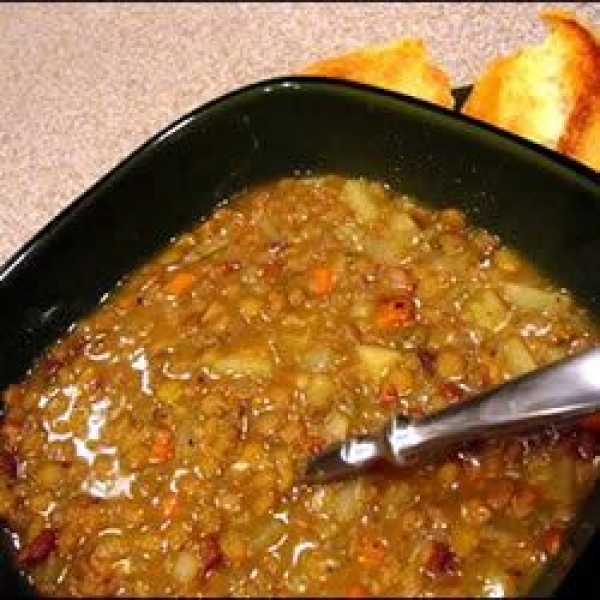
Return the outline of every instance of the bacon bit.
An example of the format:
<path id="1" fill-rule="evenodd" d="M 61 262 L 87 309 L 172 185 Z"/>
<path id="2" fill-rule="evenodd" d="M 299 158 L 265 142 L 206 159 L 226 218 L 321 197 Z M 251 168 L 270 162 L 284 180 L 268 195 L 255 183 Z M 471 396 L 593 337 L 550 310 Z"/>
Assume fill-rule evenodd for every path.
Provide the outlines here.
<path id="1" fill-rule="evenodd" d="M 486 496 L 487 503 L 493 510 L 502 510 L 510 503 L 514 488 L 514 484 L 509 478 L 496 478 L 489 481 L 488 490 Z"/>
<path id="2" fill-rule="evenodd" d="M 600 412 L 585 416 L 580 422 L 580 427 L 584 430 L 596 434 L 600 434 Z"/>
<path id="3" fill-rule="evenodd" d="M 137 291 L 138 295 L 142 294 L 150 289 L 155 286 L 159 279 L 159 273 L 154 273 L 146 276 L 145 280 L 143 280 L 139 287 Z"/>
<path id="4" fill-rule="evenodd" d="M 436 358 L 436 354 L 432 350 L 425 348 L 418 348 L 417 351 L 417 355 L 419 359 L 421 365 L 426 374 L 433 374 L 434 370 Z"/>
<path id="5" fill-rule="evenodd" d="M 492 516 L 492 511 L 484 502 L 476 498 L 465 501 L 461 506 L 461 515 L 468 523 L 479 526 L 488 521 Z"/>
<path id="6" fill-rule="evenodd" d="M 476 454 L 481 453 L 484 449 L 486 445 L 485 441 L 481 439 L 472 439 L 474 440 L 467 441 L 461 444 L 461 453 L 465 458 L 463 459 L 467 462 L 471 462 L 471 458 Z"/>
<path id="7" fill-rule="evenodd" d="M 23 424 L 19 422 L 13 421 L 4 421 L 0 427 L 0 431 L 5 438 L 8 446 L 15 449 L 18 445 L 21 439 L 23 431 Z"/>
<path id="8" fill-rule="evenodd" d="M 63 367 L 67 362 L 66 356 L 59 356 L 55 354 L 52 355 L 48 354 L 42 359 L 41 364 L 42 371 L 50 378 L 53 378 Z"/>
<path id="9" fill-rule="evenodd" d="M 508 464 L 514 464 L 522 460 L 525 449 L 522 439 L 514 439 L 505 446 L 503 453 L 504 460 Z"/>
<path id="10" fill-rule="evenodd" d="M 597 439 L 591 432 L 587 431 L 576 432 L 570 441 L 569 446 L 574 455 L 584 461 L 592 461 L 597 453 L 598 451 Z"/>
<path id="11" fill-rule="evenodd" d="M 386 555 L 386 550 L 384 545 L 381 540 L 367 536 L 363 536 L 358 540 L 357 557 L 359 562 L 367 566 L 374 567 L 380 567 L 384 562 Z"/>
<path id="12" fill-rule="evenodd" d="M 288 242 L 280 240 L 275 240 L 269 244 L 268 251 L 270 255 L 276 256 L 280 254 L 284 250 L 288 247 Z"/>
<path id="13" fill-rule="evenodd" d="M 103 390 L 107 385 L 107 380 L 106 376 L 99 375 L 93 378 L 89 383 L 89 389 L 93 391 L 99 392 Z"/>
<path id="14" fill-rule="evenodd" d="M 408 298 L 403 298 L 389 299 L 387 298 L 380 301 L 376 315 L 376 326 L 380 329 L 387 330 L 400 328 L 411 324 L 415 321 L 416 315 L 415 307 L 413 301 Z"/>
<path id="15" fill-rule="evenodd" d="M 242 265 L 241 261 L 235 260 L 227 260 L 221 265 L 221 269 L 224 274 L 228 274 L 232 273 L 241 269 Z"/>
<path id="16" fill-rule="evenodd" d="M 451 402 L 455 402 L 462 399 L 465 395 L 465 391 L 457 384 L 453 382 L 446 382 L 441 384 L 438 388 L 439 391 L 443 397 Z"/>
<path id="17" fill-rule="evenodd" d="M 453 575 L 457 573 L 457 563 L 455 555 L 448 543 L 441 541 L 433 541 L 430 552 L 425 562 L 424 567 L 425 573 L 431 577 L 437 577 L 447 575 Z"/>
<path id="18" fill-rule="evenodd" d="M 275 281 L 279 275 L 281 271 L 281 265 L 271 263 L 261 264 L 258 270 L 258 275 L 264 278 L 269 281 Z"/>
<path id="19" fill-rule="evenodd" d="M 408 215 L 418 224 L 419 228 L 423 229 L 427 227 L 431 222 L 433 218 L 431 212 L 423 207 L 412 207 Z"/>
<path id="20" fill-rule="evenodd" d="M 561 544 L 563 533 L 563 531 L 560 527 L 552 526 L 543 533 L 541 540 L 542 546 L 547 555 L 554 556 L 558 553 Z"/>
<path id="21" fill-rule="evenodd" d="M 502 374 L 498 363 L 494 357 L 493 353 L 485 353 L 480 356 L 480 362 L 482 369 L 482 377 L 483 383 L 486 387 L 498 384 L 502 378 Z"/>
<path id="22" fill-rule="evenodd" d="M 22 565 L 31 567 L 39 564 L 46 560 L 52 552 L 56 551 L 57 545 L 57 539 L 58 537 L 56 529 L 45 529 L 34 538 L 23 548 L 19 554 L 19 561 Z"/>
<path id="23" fill-rule="evenodd" d="M 319 295 L 329 295 L 333 291 L 334 285 L 334 279 L 333 274 L 330 268 L 323 266 L 316 267 L 311 270 L 309 276 L 309 287 L 312 292 Z"/>
<path id="24" fill-rule="evenodd" d="M 358 598 L 365 597 L 369 595 L 368 591 L 363 585 L 359 584 L 355 584 L 350 586 L 347 590 L 347 597 Z"/>
<path id="25" fill-rule="evenodd" d="M 7 450 L 2 450 L 0 453 L 0 472 L 13 479 L 17 477 L 18 471 L 18 462 L 15 454 Z"/>
<path id="26" fill-rule="evenodd" d="M 150 457 L 151 462 L 162 464 L 172 459 L 174 455 L 174 444 L 172 432 L 164 427 L 156 431 Z"/>
<path id="27" fill-rule="evenodd" d="M 202 563 L 201 572 L 202 577 L 208 577 L 212 571 L 221 566 L 224 562 L 224 557 L 218 537 L 216 534 L 209 534 L 201 540 L 200 550 Z"/>
<path id="28" fill-rule="evenodd" d="M 516 492 L 512 499 L 511 504 L 513 514 L 518 518 L 524 518 L 531 514 L 534 510 L 538 502 L 538 494 L 531 488 L 526 488 L 517 492 Z"/>
<path id="29" fill-rule="evenodd" d="M 164 286 L 165 293 L 177 296 L 189 290 L 196 280 L 196 276 L 194 274 L 187 272 L 179 272 L 174 275 Z"/>
<path id="30" fill-rule="evenodd" d="M 377 394 L 377 398 L 380 403 L 387 406 L 394 405 L 397 401 L 399 397 L 399 393 L 396 385 L 390 382 L 385 382 L 381 384 L 381 385 Z"/>
<path id="31" fill-rule="evenodd" d="M 176 512 L 179 502 L 179 497 L 175 494 L 169 494 L 165 499 L 162 505 L 162 510 L 161 512 L 163 517 L 167 519 L 171 517 Z"/>
<path id="32" fill-rule="evenodd" d="M 312 455 L 317 454 L 322 451 L 326 447 L 326 443 L 324 439 L 318 436 L 309 436 L 307 440 L 306 445 L 308 452 Z"/>
<path id="33" fill-rule="evenodd" d="M 2 413 L 0 416 L 0 420 L 6 416 L 6 406 L 13 404 L 19 401 L 22 397 L 24 395 L 22 389 L 18 385 L 14 384 L 8 387 L 4 392 L 0 402 L 2 406 Z"/>

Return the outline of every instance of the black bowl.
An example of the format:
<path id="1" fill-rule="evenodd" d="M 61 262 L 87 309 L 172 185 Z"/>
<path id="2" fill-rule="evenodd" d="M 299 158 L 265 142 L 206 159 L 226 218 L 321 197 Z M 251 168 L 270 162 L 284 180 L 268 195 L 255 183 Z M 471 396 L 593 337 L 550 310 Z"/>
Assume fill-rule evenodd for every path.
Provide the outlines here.
<path id="1" fill-rule="evenodd" d="M 120 279 L 232 194 L 260 182 L 297 173 L 336 173 L 381 180 L 435 207 L 461 206 L 476 224 L 486 227 L 520 250 L 559 284 L 571 289 L 596 315 L 600 314 L 600 193 L 592 171 L 564 157 L 460 115 L 411 98 L 362 85 L 307 78 L 287 78 L 258 83 L 220 98 L 184 117 L 150 140 L 62 213 L 11 259 L 0 272 L 0 388 L 21 379 L 38 354 L 80 317 L 91 310 Z M 560 555 L 550 564 L 531 592 L 537 595 L 553 594 L 594 532 L 600 517 L 600 485 L 582 508 Z M 4 581 L 16 586 L 10 558 L 5 551 L 0 569 Z M 13 587 L 25 595 L 28 586 Z"/>

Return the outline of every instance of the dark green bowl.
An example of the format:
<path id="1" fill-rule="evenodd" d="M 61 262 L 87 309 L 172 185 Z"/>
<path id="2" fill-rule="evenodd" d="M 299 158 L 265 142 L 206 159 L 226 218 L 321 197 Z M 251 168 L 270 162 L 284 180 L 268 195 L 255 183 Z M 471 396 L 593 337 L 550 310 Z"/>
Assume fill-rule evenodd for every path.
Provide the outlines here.
<path id="1" fill-rule="evenodd" d="M 404 96 L 360 85 L 309 78 L 287 78 L 258 83 L 223 97 L 185 116 L 149 141 L 69 207 L 12 258 L 0 271 L 0 387 L 20 379 L 38 354 L 87 311 L 125 275 L 232 194 L 256 183 L 296 173 L 337 173 L 381 180 L 434 206 L 456 206 L 464 208 L 474 222 L 500 234 L 504 241 L 515 246 L 558 282 L 574 291 L 597 316 L 600 312 L 600 194 L 594 173 L 569 159 L 446 110 Z M 600 486 L 582 509 L 563 552 L 548 568 L 532 591 L 537 595 L 552 595 L 597 527 L 600 511 Z M 12 581 L 9 558 L 5 552 L 0 572 L 4 582 Z"/>

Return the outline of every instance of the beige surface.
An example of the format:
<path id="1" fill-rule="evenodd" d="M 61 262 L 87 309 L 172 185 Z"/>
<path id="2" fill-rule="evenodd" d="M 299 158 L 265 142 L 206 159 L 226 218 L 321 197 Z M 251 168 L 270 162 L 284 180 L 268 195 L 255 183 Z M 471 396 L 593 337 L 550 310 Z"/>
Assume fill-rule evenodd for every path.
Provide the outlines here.
<path id="1" fill-rule="evenodd" d="M 192 108 L 237 86 L 263 78 L 283 74 L 320 57 L 362 44 L 382 42 L 396 37 L 417 36 L 426 39 L 434 56 L 447 70 L 456 84 L 467 83 L 488 58 L 542 37 L 542 28 L 536 15 L 540 6 L 560 6 L 566 3 L 490 4 L 477 3 L 377 4 L 167 4 L 50 5 L 2 4 L 0 13 L 0 261 L 4 261 L 53 216 L 156 131 Z M 571 10 L 600 27 L 599 3 L 570 3 Z"/>

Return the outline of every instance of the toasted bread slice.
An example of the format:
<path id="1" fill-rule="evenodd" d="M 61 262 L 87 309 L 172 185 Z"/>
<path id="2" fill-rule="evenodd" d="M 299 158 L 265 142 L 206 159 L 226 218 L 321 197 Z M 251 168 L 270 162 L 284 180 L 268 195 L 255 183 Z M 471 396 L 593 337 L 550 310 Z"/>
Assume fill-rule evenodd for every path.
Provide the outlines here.
<path id="1" fill-rule="evenodd" d="M 581 24 L 569 12 L 547 11 L 540 14 L 550 29 L 549 35 L 538 45 L 525 48 L 513 55 L 494 60 L 476 82 L 463 108 L 463 112 L 575 158 L 600 171 L 600 50 L 598 41 L 593 32 Z"/>
<path id="2" fill-rule="evenodd" d="M 382 45 L 368 47 L 339 56 L 321 60 L 303 69 L 302 74 L 329 77 L 360 82 L 406 94 L 449 108 L 454 106 L 449 78 L 446 73 L 430 61 L 424 42 L 416 39 L 405 39 Z"/>
<path id="3" fill-rule="evenodd" d="M 600 172 L 600 95 L 597 94 L 593 105 L 584 123 L 579 129 L 574 128 L 575 131 L 579 131 L 577 138 L 573 143 L 573 147 L 570 154 L 582 162 Z"/>

